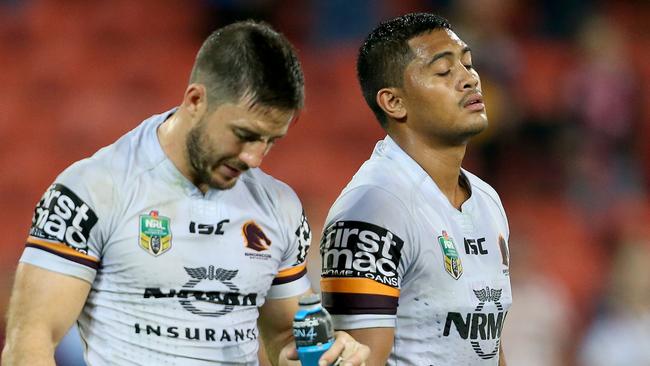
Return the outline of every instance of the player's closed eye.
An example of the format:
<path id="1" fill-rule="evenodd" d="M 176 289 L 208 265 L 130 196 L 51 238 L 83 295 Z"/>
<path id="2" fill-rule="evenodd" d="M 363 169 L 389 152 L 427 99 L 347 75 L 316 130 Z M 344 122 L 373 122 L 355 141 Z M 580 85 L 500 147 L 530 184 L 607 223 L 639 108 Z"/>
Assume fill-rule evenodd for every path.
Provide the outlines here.
<path id="1" fill-rule="evenodd" d="M 251 142 L 256 141 L 260 139 L 260 136 L 256 134 L 251 133 L 247 131 L 239 129 L 234 129 L 234 133 L 241 141 L 246 142 Z"/>

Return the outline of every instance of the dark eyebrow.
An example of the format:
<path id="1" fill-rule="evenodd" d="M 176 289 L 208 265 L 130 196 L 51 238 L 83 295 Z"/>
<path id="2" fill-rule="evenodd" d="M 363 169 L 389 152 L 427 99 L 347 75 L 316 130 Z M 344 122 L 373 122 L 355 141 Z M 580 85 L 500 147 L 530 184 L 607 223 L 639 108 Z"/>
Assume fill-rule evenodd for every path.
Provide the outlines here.
<path id="1" fill-rule="evenodd" d="M 434 55 L 432 59 L 430 60 L 428 64 L 430 65 L 432 64 L 439 59 L 444 57 L 453 56 L 453 52 L 449 51 L 444 51 Z M 471 51 L 470 47 L 466 46 L 461 50 L 461 55 L 463 55 Z"/>
<path id="2" fill-rule="evenodd" d="M 430 65 L 432 64 L 439 59 L 450 56 L 453 56 L 453 53 L 450 51 L 445 51 L 435 54 L 433 57 L 429 62 L 428 64 Z"/>

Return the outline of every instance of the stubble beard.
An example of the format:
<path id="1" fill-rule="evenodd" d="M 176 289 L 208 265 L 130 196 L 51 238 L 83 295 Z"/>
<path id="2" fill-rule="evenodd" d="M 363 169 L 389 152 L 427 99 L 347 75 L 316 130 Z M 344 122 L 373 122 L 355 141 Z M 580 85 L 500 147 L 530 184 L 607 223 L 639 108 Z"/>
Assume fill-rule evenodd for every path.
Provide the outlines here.
<path id="1" fill-rule="evenodd" d="M 465 144 L 469 142 L 473 137 L 479 134 L 487 129 L 488 125 L 487 117 L 485 117 L 481 123 L 473 123 L 465 129 L 454 134 L 454 136 L 450 136 L 452 140 L 459 144 Z"/>
<path id="2" fill-rule="evenodd" d="M 210 154 L 203 149 L 202 138 L 204 134 L 204 130 L 202 126 L 203 121 L 201 121 L 188 132 L 186 140 L 186 152 L 188 160 L 190 164 L 192 177 L 191 181 L 198 187 L 203 186 L 207 186 L 213 189 L 224 190 L 232 188 L 235 184 L 236 180 L 226 183 L 217 181 L 213 179 L 213 167 L 217 167 L 220 162 L 215 163 L 209 158 Z"/>

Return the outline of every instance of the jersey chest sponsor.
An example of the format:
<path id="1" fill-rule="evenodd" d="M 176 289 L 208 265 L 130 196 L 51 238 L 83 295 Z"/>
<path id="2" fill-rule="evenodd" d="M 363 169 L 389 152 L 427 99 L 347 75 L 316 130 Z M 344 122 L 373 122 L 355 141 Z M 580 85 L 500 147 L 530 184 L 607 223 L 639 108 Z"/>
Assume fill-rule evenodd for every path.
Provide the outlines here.
<path id="1" fill-rule="evenodd" d="M 158 324 L 134 323 L 133 327 L 135 334 L 148 336 L 165 337 L 175 339 L 181 339 L 191 341 L 220 342 L 218 343 L 243 343 L 257 340 L 257 334 L 258 330 L 255 326 L 243 328 L 227 328 L 221 329 L 172 326 L 162 326 Z"/>
<path id="2" fill-rule="evenodd" d="M 481 289 L 473 290 L 474 294 L 479 301 L 473 312 L 462 313 L 460 312 L 447 312 L 443 334 L 444 337 L 459 337 L 469 343 L 468 345 L 481 359 L 490 359 L 494 357 L 498 354 L 501 336 L 507 312 L 500 300 L 504 289 L 496 289 L 488 287 Z"/>
<path id="3" fill-rule="evenodd" d="M 185 310 L 195 315 L 210 317 L 220 317 L 231 312 L 237 307 L 255 307 L 258 302 L 258 292 L 245 293 L 240 290 L 239 281 L 245 281 L 239 269 L 231 270 L 210 265 L 206 267 L 183 267 L 189 278 L 186 283 L 179 288 L 167 288 L 149 287 L 144 290 L 143 298 L 152 300 L 170 298 L 176 299 Z"/>

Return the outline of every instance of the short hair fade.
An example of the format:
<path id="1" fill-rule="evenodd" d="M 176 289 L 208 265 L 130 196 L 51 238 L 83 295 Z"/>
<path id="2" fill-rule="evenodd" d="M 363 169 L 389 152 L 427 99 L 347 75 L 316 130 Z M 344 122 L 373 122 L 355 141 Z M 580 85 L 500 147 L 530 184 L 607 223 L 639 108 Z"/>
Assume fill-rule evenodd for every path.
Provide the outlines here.
<path id="1" fill-rule="evenodd" d="M 429 13 L 410 13 L 383 22 L 370 33 L 360 48 L 357 60 L 357 75 L 364 98 L 383 128 L 386 128 L 388 122 L 387 117 L 376 101 L 376 95 L 379 90 L 386 87 L 401 87 L 403 83 L 403 76 L 405 68 L 414 57 L 413 53 L 408 44 L 409 40 L 422 34 L 438 29 L 451 29 L 449 22 L 444 18 L 438 15 Z"/>
<path id="2" fill-rule="evenodd" d="M 228 102 L 238 102 L 245 96 L 250 96 L 254 104 L 283 109 L 296 110 L 304 107 L 304 76 L 294 48 L 286 38 L 265 23 L 248 20 L 231 24 L 216 30 L 206 39 L 197 54 L 190 78 L 190 83 L 200 83 L 206 86 L 209 101 L 212 107 Z"/>

